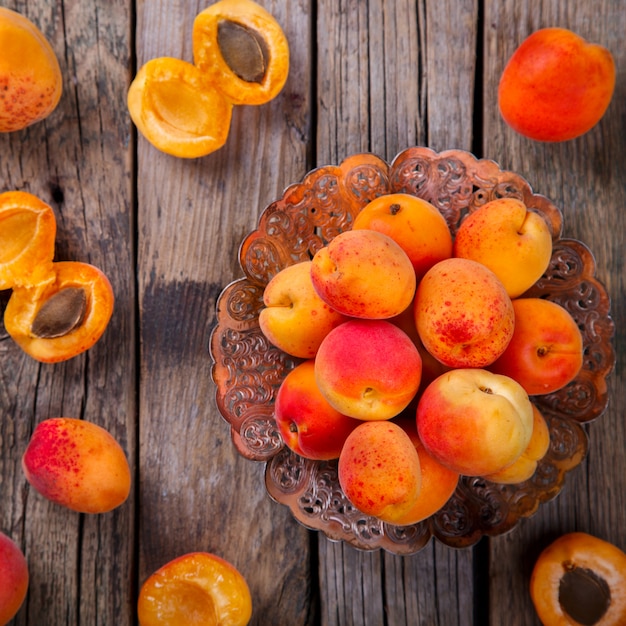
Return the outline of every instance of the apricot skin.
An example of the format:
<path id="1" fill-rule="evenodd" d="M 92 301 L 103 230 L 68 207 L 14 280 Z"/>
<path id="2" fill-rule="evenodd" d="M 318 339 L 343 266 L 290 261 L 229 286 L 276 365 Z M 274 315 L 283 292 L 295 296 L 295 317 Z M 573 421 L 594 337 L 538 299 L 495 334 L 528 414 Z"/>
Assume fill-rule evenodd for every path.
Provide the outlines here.
<path id="1" fill-rule="evenodd" d="M 58 61 L 52 48 L 39 29 L 32 22 L 22 15 L 4 7 L 0 7 L 0 80 L 0 132 L 12 132 L 20 130 L 47 117 L 56 107 L 60 99 L 62 91 L 62 77 Z"/>
<path id="2" fill-rule="evenodd" d="M 398 315 L 410 305 L 415 294 L 416 278 L 412 263 L 404 250 L 390 237 L 377 231 L 363 229 L 345 231 L 336 236 L 328 245 L 318 250 L 312 260 L 311 275 L 315 290 L 327 304 L 344 315 L 365 319 L 385 319 Z"/>
<path id="3" fill-rule="evenodd" d="M 512 377 L 522 385 L 529 395 L 543 395 L 561 389 L 577 376 L 583 366 L 583 337 L 575 321 L 568 311 L 557 303 L 539 298 L 519 298 L 512 301 L 515 314 L 515 328 L 511 340 L 503 353 L 488 369 L 497 373 Z"/>
<path id="4" fill-rule="evenodd" d="M 504 70 L 499 84 L 498 97 L 500 111 L 504 120 L 517 132 L 536 141 L 557 142 L 573 139 L 587 132 L 599 122 L 609 105 L 615 87 L 615 65 L 611 53 L 604 47 L 586 42 L 583 38 L 565 28 L 545 28 L 532 33 L 513 54 Z"/>
<path id="5" fill-rule="evenodd" d="M 483 367 L 492 363 L 501 355 L 511 339 L 514 328 L 514 312 L 511 300 L 504 286 L 494 273 L 482 264 L 469 259 L 451 258 L 439 262 L 428 271 L 419 284 L 414 302 L 415 323 L 421 340 L 426 350 L 442 363 L 450 367 Z"/>
<path id="6" fill-rule="evenodd" d="M 35 429 L 22 459 L 22 467 L 29 484 L 43 496 L 51 501 L 75 511 L 85 513 L 104 513 L 121 505 L 128 498 L 131 482 L 130 468 L 122 448 L 109 432 L 97 425 L 86 421 L 72 418 L 51 418 L 40 423 Z"/>
<path id="7" fill-rule="evenodd" d="M 411 340 L 400 328 L 385 320 L 350 320 L 333 329 L 322 342 L 315 359 L 315 378 L 320 391 L 332 406 L 342 414 L 361 420 L 384 420 L 395 416 L 405 409 L 414 397 L 421 381 L 422 361 L 417 349 Z"/>
<path id="8" fill-rule="evenodd" d="M 29 581 L 28 565 L 24 555 L 16 543 L 4 533 L 0 532 L 0 626 L 8 624 L 18 611 L 23 603 L 27 593 Z"/>
<path id="9" fill-rule="evenodd" d="M 393 523 L 412 507 L 420 493 L 421 479 L 419 456 L 412 441 L 404 430 L 395 423 L 387 421 L 371 421 L 362 423 L 349 435 L 339 458 L 338 468 L 340 485 L 349 501 L 363 513 L 377 517 L 386 522 Z"/>

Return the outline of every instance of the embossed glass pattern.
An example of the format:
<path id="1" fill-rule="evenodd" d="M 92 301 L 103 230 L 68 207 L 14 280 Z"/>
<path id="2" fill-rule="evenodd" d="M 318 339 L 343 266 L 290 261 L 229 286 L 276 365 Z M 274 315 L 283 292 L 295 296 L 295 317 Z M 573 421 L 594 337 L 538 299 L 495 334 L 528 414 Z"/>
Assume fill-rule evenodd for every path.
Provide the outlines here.
<path id="1" fill-rule="evenodd" d="M 562 214 L 547 198 L 533 192 L 528 182 L 513 172 L 501 170 L 496 163 L 457 149 L 438 153 L 424 147 L 412 147 L 399 154 L 390 164 L 372 154 L 358 154 L 345 159 L 340 165 L 320 167 L 308 173 L 302 181 L 292 185 L 262 212 L 257 229 L 245 238 L 240 249 L 240 263 L 244 276 L 225 287 L 217 303 L 217 323 L 210 340 L 218 409 L 230 427 L 234 446 L 243 457 L 264 463 L 266 490 L 274 500 L 289 507 L 296 519 L 310 529 L 322 531 L 331 540 L 344 541 L 362 550 L 381 548 L 396 554 L 413 554 L 425 546 L 432 537 L 451 547 L 471 546 L 484 535 L 498 535 L 511 530 L 520 519 L 532 515 L 541 503 L 554 498 L 562 488 L 566 473 L 581 464 L 589 445 L 583 424 L 599 417 L 607 406 L 607 377 L 614 367 L 615 356 L 611 342 L 614 331 L 609 298 L 602 284 L 596 279 L 593 255 L 582 242 L 562 238 Z M 284 446 L 273 418 L 274 397 L 286 373 L 299 362 L 271 345 L 259 330 L 258 319 L 265 285 L 282 267 L 309 259 L 338 233 L 350 228 L 355 215 L 374 197 L 395 192 L 409 193 L 426 199 L 440 209 L 454 234 L 464 216 L 494 198 L 519 197 L 529 208 L 542 214 L 551 228 L 554 246 L 551 263 L 544 275 L 525 295 L 547 298 L 564 306 L 574 316 L 584 336 L 584 366 L 576 380 L 555 393 L 532 398 L 548 422 L 551 436 L 550 449 L 532 478 L 517 485 L 498 485 L 477 477 L 463 477 L 452 499 L 432 517 L 415 525 L 402 527 L 383 523 L 356 510 L 341 491 L 337 475 L 337 462 L 318 462 L 301 458 Z"/>

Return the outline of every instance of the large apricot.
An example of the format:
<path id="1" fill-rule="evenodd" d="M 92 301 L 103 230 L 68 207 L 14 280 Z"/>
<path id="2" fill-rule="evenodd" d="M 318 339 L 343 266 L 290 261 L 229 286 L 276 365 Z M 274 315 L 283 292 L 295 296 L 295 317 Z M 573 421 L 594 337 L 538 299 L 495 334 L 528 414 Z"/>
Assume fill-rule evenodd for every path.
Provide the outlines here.
<path id="1" fill-rule="evenodd" d="M 62 76 L 57 58 L 50 44 L 36 25 L 23 15 L 4 7 L 0 8 L 0 132 L 10 132 L 20 130 L 47 117 L 56 107 L 62 94 Z"/>
<path id="2" fill-rule="evenodd" d="M 73 418 L 50 418 L 37 425 L 22 458 L 22 466 L 27 480 L 41 495 L 57 504 L 82 513 L 104 513 L 121 505 L 129 495 L 131 480 L 130 469 L 125 454 L 116 439 L 105 429 L 93 423 Z"/>
<path id="3" fill-rule="evenodd" d="M 498 91 L 499 108 L 503 119 L 517 132 L 534 140 L 552 142 L 569 140 L 584 134 L 599 122 L 609 105 L 615 87 L 615 65 L 611 53 L 604 47 L 586 42 L 582 37 L 564 28 L 545 28 L 532 33 L 512 55 L 501 76 Z"/>
<path id="4" fill-rule="evenodd" d="M 193 552 L 181 556 L 167 563 L 151 575 L 142 585 L 138 600 L 138 619 L 140 626 L 245 626 L 249 623 L 252 613 L 252 599 L 246 580 L 233 565 L 215 554 L 204 552 Z"/>
<path id="5" fill-rule="evenodd" d="M 585 532 L 572 532 L 561 536 L 544 549 L 536 561 L 530 580 L 530 594 L 539 619 L 547 626 L 623 626 L 626 622 L 626 553 L 613 544 Z"/>

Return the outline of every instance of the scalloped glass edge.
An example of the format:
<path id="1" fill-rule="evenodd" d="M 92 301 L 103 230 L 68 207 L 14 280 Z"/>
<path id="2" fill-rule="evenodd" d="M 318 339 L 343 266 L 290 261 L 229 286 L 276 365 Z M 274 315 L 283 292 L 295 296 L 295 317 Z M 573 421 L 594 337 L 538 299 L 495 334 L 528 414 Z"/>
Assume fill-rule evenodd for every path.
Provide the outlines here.
<path id="1" fill-rule="evenodd" d="M 239 263 L 244 276 L 225 286 L 216 303 L 216 324 L 210 337 L 211 373 L 216 386 L 215 402 L 222 417 L 230 426 L 233 445 L 243 457 L 265 463 L 265 485 L 270 498 L 290 509 L 295 519 L 307 528 L 323 532 L 331 541 L 343 541 L 360 550 L 383 549 L 395 554 L 413 554 L 426 546 L 432 537 L 451 547 L 461 548 L 473 545 L 483 536 L 501 535 L 513 529 L 519 520 L 534 515 L 540 504 L 556 497 L 562 489 L 566 474 L 581 463 L 588 450 L 588 437 L 581 425 L 599 418 L 609 404 L 606 380 L 616 363 L 612 343 L 614 324 L 610 316 L 610 300 L 603 285 L 595 278 L 595 260 L 590 250 L 580 241 L 562 238 L 562 213 L 545 197 L 533 192 L 528 182 L 517 174 L 503 170 L 492 160 L 478 159 L 464 150 L 449 150 L 438 153 L 426 147 L 412 147 L 398 154 L 390 164 L 370 153 L 353 154 L 338 165 L 322 166 L 309 171 L 302 180 L 287 187 L 280 198 L 267 206 L 260 216 L 257 228 L 243 240 L 239 250 Z M 569 309 L 585 332 L 585 362 L 580 376 L 562 391 L 532 398 L 551 425 L 551 446 L 531 480 L 515 485 L 497 485 L 480 478 L 463 477 L 453 498 L 434 516 L 411 527 L 396 527 L 356 511 L 341 492 L 336 476 L 336 461 L 321 463 L 300 458 L 284 446 L 273 420 L 273 396 L 286 372 L 300 362 L 267 343 L 256 322 L 264 285 L 284 265 L 311 258 L 317 249 L 350 224 L 355 214 L 376 195 L 397 191 L 419 195 L 438 207 L 454 231 L 466 213 L 495 197 L 516 196 L 542 214 L 551 228 L 554 243 L 553 260 L 545 275 L 524 295 L 553 299 Z M 238 372 L 242 371 L 246 384 L 237 388 Z"/>

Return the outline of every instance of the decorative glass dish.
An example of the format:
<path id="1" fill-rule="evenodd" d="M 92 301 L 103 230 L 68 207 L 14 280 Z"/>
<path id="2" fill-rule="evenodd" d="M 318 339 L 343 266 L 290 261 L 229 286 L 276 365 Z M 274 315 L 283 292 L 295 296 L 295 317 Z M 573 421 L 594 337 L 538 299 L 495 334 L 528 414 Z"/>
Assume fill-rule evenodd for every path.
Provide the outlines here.
<path id="1" fill-rule="evenodd" d="M 339 165 L 320 167 L 308 173 L 301 182 L 292 185 L 262 212 L 257 229 L 244 238 L 238 255 L 244 276 L 225 287 L 217 302 L 217 321 L 211 337 L 212 374 L 217 387 L 216 398 L 219 411 L 230 427 L 233 443 L 241 456 L 264 464 L 266 492 L 277 502 L 289 507 L 295 519 L 308 528 L 321 531 L 331 540 L 344 541 L 360 550 L 383 549 L 403 556 L 421 550 L 432 537 L 451 547 L 468 547 L 485 535 L 500 535 L 512 529 L 519 520 L 535 513 L 539 505 L 555 497 L 562 488 L 566 473 L 578 466 L 587 454 L 588 438 L 582 424 L 598 418 L 606 408 L 608 398 L 606 380 L 616 361 L 611 341 L 615 327 L 610 315 L 610 300 L 604 287 L 595 277 L 595 261 L 588 247 L 576 240 L 562 238 L 562 214 L 546 197 L 534 193 L 526 180 L 513 172 L 501 170 L 496 163 L 456 149 L 437 153 L 426 147 L 412 147 L 400 153 L 391 164 L 369 153 L 353 155 Z M 290 264 L 309 259 L 339 233 L 350 228 L 355 215 L 375 197 L 397 191 L 425 198 L 441 211 L 454 234 L 465 214 L 498 197 L 515 197 L 543 215 L 550 226 L 553 238 L 553 255 L 546 273 L 525 295 L 547 298 L 562 305 L 573 315 L 583 333 L 584 365 L 576 379 L 558 392 L 532 398 L 548 422 L 551 437 L 550 448 L 531 479 L 515 485 L 499 485 L 477 477 L 462 477 L 453 498 L 436 514 L 413 526 L 394 526 L 360 513 L 345 497 L 338 482 L 336 461 L 311 461 L 294 454 L 283 443 L 273 418 L 274 397 L 285 375 L 300 361 L 269 344 L 257 324 L 265 286 L 278 271 Z"/>

